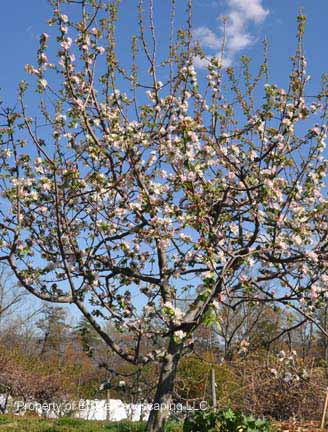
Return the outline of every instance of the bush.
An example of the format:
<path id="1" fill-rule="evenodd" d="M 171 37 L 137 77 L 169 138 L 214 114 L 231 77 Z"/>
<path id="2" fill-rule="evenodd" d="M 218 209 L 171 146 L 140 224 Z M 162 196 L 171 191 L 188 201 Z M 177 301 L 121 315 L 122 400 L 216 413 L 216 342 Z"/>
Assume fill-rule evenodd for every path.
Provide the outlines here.
<path id="1" fill-rule="evenodd" d="M 184 422 L 183 428 L 183 432 L 220 432 L 220 425 L 218 415 L 215 411 L 209 410 L 205 411 L 197 411 L 191 416 L 186 418 Z"/>
<path id="2" fill-rule="evenodd" d="M 316 367 L 312 359 L 304 360 L 296 356 L 287 364 L 275 355 L 256 352 L 244 359 L 233 362 L 231 366 L 234 370 L 241 389 L 237 394 L 230 394 L 230 400 L 218 400 L 219 406 L 229 406 L 236 410 L 259 417 L 271 418 L 280 421 L 287 420 L 292 417 L 299 419 L 320 420 L 326 385 L 325 373 L 324 369 Z M 288 353 L 287 358 L 291 358 L 291 353 Z"/>
<path id="3" fill-rule="evenodd" d="M 239 412 L 235 412 L 230 409 L 219 411 L 208 410 L 204 411 L 198 411 L 191 416 L 186 418 L 183 427 L 183 432 L 262 432 L 269 432 L 273 430 L 269 421 L 264 419 L 256 419 L 252 416 L 247 416 Z"/>

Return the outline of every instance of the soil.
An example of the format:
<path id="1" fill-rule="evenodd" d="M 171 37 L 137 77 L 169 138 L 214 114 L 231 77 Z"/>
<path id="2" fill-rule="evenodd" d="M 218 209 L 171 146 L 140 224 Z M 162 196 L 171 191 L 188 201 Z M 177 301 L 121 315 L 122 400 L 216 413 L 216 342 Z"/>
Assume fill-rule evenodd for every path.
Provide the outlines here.
<path id="1" fill-rule="evenodd" d="M 309 421 L 300 423 L 298 422 L 290 421 L 288 422 L 283 422 L 275 424 L 275 425 L 280 432 L 319 432 L 328 431 L 328 424 L 324 429 L 320 429 L 320 423 L 316 421 Z"/>

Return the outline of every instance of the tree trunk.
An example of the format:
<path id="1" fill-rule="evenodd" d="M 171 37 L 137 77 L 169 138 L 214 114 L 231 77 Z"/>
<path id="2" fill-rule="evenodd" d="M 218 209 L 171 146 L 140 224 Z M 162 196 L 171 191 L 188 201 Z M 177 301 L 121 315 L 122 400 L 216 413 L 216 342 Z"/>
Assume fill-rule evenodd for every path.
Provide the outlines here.
<path id="1" fill-rule="evenodd" d="M 165 423 L 169 415 L 170 407 L 172 400 L 172 395 L 177 369 L 177 368 L 181 353 L 181 344 L 175 343 L 173 335 L 169 342 L 168 351 L 162 364 L 155 397 L 148 421 L 147 426 L 147 432 L 164 432 Z"/>

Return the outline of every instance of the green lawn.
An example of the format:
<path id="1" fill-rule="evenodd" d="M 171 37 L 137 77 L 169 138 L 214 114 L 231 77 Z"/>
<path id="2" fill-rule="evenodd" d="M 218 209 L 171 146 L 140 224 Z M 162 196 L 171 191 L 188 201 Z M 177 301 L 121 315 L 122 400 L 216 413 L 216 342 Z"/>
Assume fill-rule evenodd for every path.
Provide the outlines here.
<path id="1" fill-rule="evenodd" d="M 50 419 L 30 418 L 14 416 L 0 416 L 0 432 L 107 432 L 143 432 L 145 429 L 145 423 L 131 423 L 126 421 L 118 422 L 112 422 L 110 423 L 102 421 L 81 420 L 72 418 Z"/>
<path id="2" fill-rule="evenodd" d="M 85 420 L 72 418 L 50 419 L 46 419 L 35 417 L 22 417 L 6 415 L 0 415 L 0 432 L 144 432 L 146 426 L 145 422 L 127 422 L 129 421 L 113 422 Z M 181 432 L 182 428 L 180 425 L 171 422 L 167 425 L 166 432 Z"/>

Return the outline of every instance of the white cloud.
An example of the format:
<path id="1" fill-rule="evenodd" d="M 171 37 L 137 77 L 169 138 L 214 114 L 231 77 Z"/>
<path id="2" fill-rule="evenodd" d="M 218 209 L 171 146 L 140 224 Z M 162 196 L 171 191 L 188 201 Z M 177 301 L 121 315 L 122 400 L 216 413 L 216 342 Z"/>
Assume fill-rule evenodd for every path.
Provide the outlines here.
<path id="1" fill-rule="evenodd" d="M 221 42 L 220 43 L 221 40 L 213 31 L 206 27 L 198 27 L 193 33 L 194 38 L 199 41 L 203 48 L 204 47 L 213 49 L 217 49 Z"/>
<path id="2" fill-rule="evenodd" d="M 262 5 L 262 0 L 228 0 L 227 2 L 231 9 L 238 11 L 247 19 L 256 22 L 254 23 L 259 23 L 263 22 L 267 15 L 268 15 L 269 11 L 264 9 Z"/>
<path id="3" fill-rule="evenodd" d="M 229 10 L 225 15 L 227 19 L 225 28 L 226 40 L 225 57 L 224 62 L 226 65 L 231 64 L 236 54 L 254 43 L 255 39 L 249 32 L 248 28 L 250 24 L 259 24 L 263 22 L 269 13 L 262 5 L 262 0 L 225 0 Z M 205 49 L 210 49 L 216 51 L 213 55 L 220 55 L 220 51 L 222 43 L 222 39 L 223 27 L 222 23 L 223 15 L 219 15 L 218 18 L 219 23 L 219 35 L 207 27 L 203 26 L 196 29 L 193 34 L 195 40 L 198 40 L 201 46 Z M 195 66 L 200 67 L 206 66 L 206 61 L 196 59 Z"/>
<path id="4" fill-rule="evenodd" d="M 193 58 L 193 63 L 194 67 L 199 69 L 206 68 L 208 64 L 208 60 L 205 58 L 201 58 L 198 56 L 197 56 Z"/>

